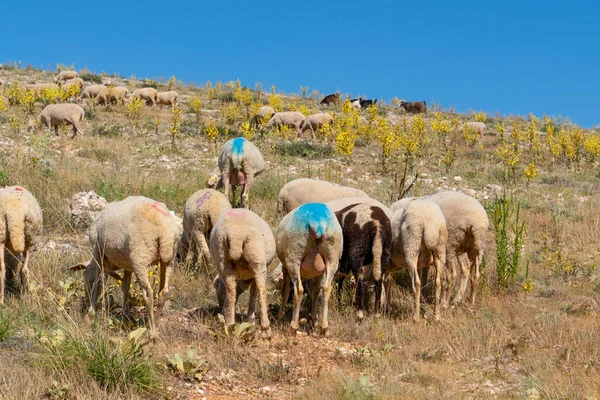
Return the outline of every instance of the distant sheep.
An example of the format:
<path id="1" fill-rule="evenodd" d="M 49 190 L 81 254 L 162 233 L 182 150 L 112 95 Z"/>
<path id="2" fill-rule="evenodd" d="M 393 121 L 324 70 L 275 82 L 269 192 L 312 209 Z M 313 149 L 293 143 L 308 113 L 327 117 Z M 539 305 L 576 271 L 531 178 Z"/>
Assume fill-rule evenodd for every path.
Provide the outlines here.
<path id="1" fill-rule="evenodd" d="M 61 124 L 68 124 L 73 126 L 73 138 L 79 133 L 83 138 L 83 132 L 79 124 L 85 118 L 85 111 L 79 105 L 70 103 L 62 103 L 60 104 L 50 104 L 46 106 L 38 116 L 37 121 L 42 125 L 48 128 L 53 127 L 55 131 L 55 135 L 59 135 L 58 129 Z M 30 126 L 31 129 L 34 126 Z"/>
<path id="2" fill-rule="evenodd" d="M 479 269 L 485 245 L 485 239 L 489 225 L 489 220 L 486 212 L 482 205 L 473 197 L 457 192 L 446 191 L 417 198 L 406 198 L 392 204 L 392 210 L 396 210 L 405 206 L 409 202 L 416 200 L 429 200 L 435 202 L 440 208 L 446 221 L 448 234 L 446 253 L 446 268 L 450 275 L 446 274 L 445 292 L 443 296 L 443 306 L 448 308 L 453 291 L 457 274 L 456 264 L 457 260 L 461 268 L 460 286 L 457 294 L 453 300 L 454 304 L 461 302 L 465 294 L 469 278 L 471 282 L 471 292 L 470 297 L 471 305 L 474 305 L 478 287 L 480 273 Z M 463 254 L 467 256 L 469 263 L 462 259 Z"/>
<path id="3" fill-rule="evenodd" d="M 135 98 L 141 100 L 145 102 L 146 106 L 155 106 L 158 101 L 158 93 L 156 89 L 152 88 L 140 88 L 142 89 L 137 89 L 132 92 L 131 98 Z"/>
<path id="4" fill-rule="evenodd" d="M 339 103 L 340 99 L 340 98 L 339 94 L 335 93 L 336 94 L 330 94 L 326 96 L 321 100 L 320 104 L 323 105 L 334 105 Z"/>
<path id="5" fill-rule="evenodd" d="M 164 105 L 170 105 L 173 109 L 176 105 L 178 97 L 178 93 L 176 91 L 170 90 L 172 91 L 162 92 L 158 92 L 157 95 L 157 104 L 162 107 Z"/>
<path id="6" fill-rule="evenodd" d="M 223 186 L 225 195 L 228 198 L 230 185 L 234 193 L 235 198 L 235 188 L 238 186 L 243 186 L 240 201 L 241 207 L 248 207 L 249 191 L 254 181 L 254 178 L 260 174 L 265 170 L 265 162 L 263 157 L 259 150 L 253 143 L 242 137 L 228 140 L 223 146 L 218 159 L 218 164 L 221 175 L 216 186 L 217 190 Z"/>
<path id="7" fill-rule="evenodd" d="M 224 284 L 226 295 L 222 312 L 225 318 L 225 324 L 229 326 L 235 324 L 235 307 L 237 288 L 237 281 L 253 280 L 247 318 L 252 321 L 255 313 L 256 292 L 258 292 L 260 311 L 260 324 L 263 331 L 269 330 L 268 306 L 266 289 L 268 272 L 267 267 L 275 257 L 276 253 L 274 236 L 268 224 L 254 212 L 244 209 L 231 209 L 221 215 L 210 234 L 210 251 L 215 265 Z"/>
<path id="8" fill-rule="evenodd" d="M 124 105 L 126 100 L 127 95 L 129 92 L 127 88 L 125 87 L 120 86 L 116 87 L 109 86 L 108 89 L 108 101 L 111 103 L 119 104 L 120 102 L 123 106 Z"/>
<path id="9" fill-rule="evenodd" d="M 72 86 L 78 86 L 80 90 L 83 88 L 84 83 L 83 79 L 79 78 L 75 78 L 73 79 L 68 80 L 61 86 L 65 89 L 67 89 L 71 87 Z"/>
<path id="10" fill-rule="evenodd" d="M 383 208 L 365 203 L 345 204 L 341 198 L 325 204 L 335 213 L 343 232 L 343 251 L 340 262 L 338 274 L 338 292 L 341 288 L 345 275 L 353 274 L 357 287 L 355 293 L 355 305 L 358 310 L 357 316 L 363 319 L 363 312 L 365 308 L 364 297 L 366 281 L 371 281 L 375 283 L 375 312 L 379 313 L 381 309 L 382 281 L 389 261 L 392 239 L 392 234 L 390 220 Z"/>
<path id="11" fill-rule="evenodd" d="M 336 199 L 346 197 L 369 197 L 366 193 L 359 189 L 343 186 L 326 181 L 306 178 L 300 178 L 289 182 L 283 186 L 278 195 L 277 212 L 286 214 L 303 204 L 312 202 L 323 203 Z"/>
<path id="12" fill-rule="evenodd" d="M 275 110 L 272 107 L 268 106 L 261 106 L 257 114 L 252 117 L 252 126 L 256 129 L 266 121 L 270 120 L 273 116 L 275 114 Z"/>
<path id="13" fill-rule="evenodd" d="M 360 101 L 360 107 L 363 108 L 367 108 L 376 105 L 377 101 L 377 99 L 373 100 L 361 99 L 359 97 Z"/>
<path id="14" fill-rule="evenodd" d="M 278 127 L 287 126 L 296 129 L 296 139 L 301 133 L 301 127 L 306 118 L 301 112 L 297 111 L 287 111 L 285 112 L 278 112 L 274 114 L 264 127 L 263 130 L 269 129 L 273 127 L 278 128 Z"/>
<path id="15" fill-rule="evenodd" d="M 426 113 L 427 111 L 426 101 L 421 101 L 411 102 L 401 101 L 399 105 L 399 108 L 403 108 L 406 112 L 413 113 Z"/>
<path id="16" fill-rule="evenodd" d="M 90 99 L 97 103 L 101 105 L 108 105 L 109 88 L 104 85 L 100 84 L 96 84 L 85 87 L 81 94 L 79 98 L 80 102 L 86 99 Z"/>
<path id="17" fill-rule="evenodd" d="M 220 216 L 226 211 L 231 209 L 231 205 L 227 197 L 219 191 L 212 189 L 203 189 L 192 194 L 186 202 L 183 214 L 183 233 L 181 242 L 182 252 L 182 260 L 186 259 L 187 254 L 192 254 L 192 264 L 196 265 L 199 256 L 207 272 L 212 271 L 212 260 L 209 247 L 210 234 Z"/>
<path id="18" fill-rule="evenodd" d="M 332 125 L 334 121 L 333 117 L 327 113 L 318 113 L 308 116 L 301 124 L 301 131 L 303 132 L 310 129 L 312 134 L 312 138 L 315 139 L 315 131 L 322 129 L 325 124 Z"/>
<path id="19" fill-rule="evenodd" d="M 311 319 L 316 322 L 319 293 L 322 289 L 323 297 L 320 329 L 322 334 L 327 335 L 329 326 L 328 321 L 328 305 L 332 287 L 332 281 L 338 269 L 343 247 L 343 236 L 342 229 L 334 214 L 327 205 L 320 203 L 309 203 L 303 205 L 286 215 L 281 221 L 277 230 L 276 239 L 277 254 L 283 266 L 283 285 L 282 304 L 278 317 L 283 318 L 288 300 L 291 280 L 294 290 L 294 309 L 290 327 L 296 331 L 299 327 L 299 319 L 300 307 L 304 290 L 302 279 L 313 279 L 310 294 L 312 301 Z"/>
<path id="20" fill-rule="evenodd" d="M 123 269 L 122 287 L 124 302 L 123 308 L 125 316 L 130 315 L 129 291 L 132 273 L 136 276 L 143 293 L 151 335 L 157 335 L 157 322 L 160 318 L 169 290 L 169 278 L 171 274 L 182 229 L 164 204 L 142 196 L 131 196 L 121 201 L 110 203 L 98 216 L 90 228 L 88 236 L 92 247 L 92 258 L 88 263 L 71 266 L 71 270 L 85 269 L 86 292 L 91 300 L 88 312 L 94 314 L 99 293 L 102 287 L 101 273 L 114 273 L 119 270 Z M 156 315 L 153 308 L 154 294 L 148 276 L 150 266 L 159 264 L 159 275 L 160 279 Z"/>
<path id="21" fill-rule="evenodd" d="M 20 255 L 23 262 L 19 262 L 13 274 L 20 282 L 20 288 L 21 294 L 27 294 L 29 286 L 29 266 L 30 252 L 35 249 L 43 229 L 43 220 L 42 211 L 35 197 L 25 188 L 18 186 L 13 186 L 0 189 L 0 305 L 4 303 L 6 278 L 7 273 L 5 261 L 6 250 L 9 255 Z"/>
<path id="22" fill-rule="evenodd" d="M 27 90 L 32 90 L 36 96 L 39 96 L 44 89 L 57 90 L 60 88 L 55 84 L 53 83 L 40 83 L 38 84 L 29 84 L 25 86 Z"/>
<path id="23" fill-rule="evenodd" d="M 441 278 L 446 260 L 447 232 L 446 221 L 439 206 L 434 202 L 426 200 L 415 200 L 407 203 L 405 207 L 399 209 L 394 213 L 391 221 L 392 229 L 391 261 L 388 275 L 397 270 L 407 268 L 410 274 L 415 302 L 414 320 L 420 320 L 421 282 L 418 269 L 423 267 L 428 271 L 431 258 L 435 266 L 435 301 L 434 312 L 436 321 L 440 319 Z M 391 280 L 391 275 L 387 280 L 387 288 L 386 292 L 389 299 Z"/>
<path id="24" fill-rule="evenodd" d="M 58 84 L 59 83 L 63 83 L 71 79 L 78 78 L 79 74 L 75 71 L 61 71 L 53 78 L 53 82 Z"/>
<path id="25" fill-rule="evenodd" d="M 463 127 L 466 127 L 475 130 L 479 135 L 481 139 L 484 135 L 486 130 L 486 125 L 484 122 L 470 121 L 463 124 Z"/>

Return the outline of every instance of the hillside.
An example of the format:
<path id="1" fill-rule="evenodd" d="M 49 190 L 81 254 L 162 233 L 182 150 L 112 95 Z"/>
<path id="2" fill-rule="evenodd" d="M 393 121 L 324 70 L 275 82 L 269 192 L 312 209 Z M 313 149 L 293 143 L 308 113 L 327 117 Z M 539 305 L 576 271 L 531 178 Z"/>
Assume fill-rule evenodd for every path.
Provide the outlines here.
<path id="1" fill-rule="evenodd" d="M 125 105 L 85 105 L 84 137 L 71 139 L 71 127 L 62 127 L 60 137 L 45 129 L 27 130 L 31 120 L 60 92 L 28 101 L 25 84 L 52 82 L 53 72 L 3 65 L 0 110 L 0 186 L 23 185 L 37 197 L 45 215 L 42 245 L 31 257 L 31 293 L 27 298 L 10 297 L 0 314 L 0 393 L 2 398 L 146 398 L 150 395 L 176 399 L 224 398 L 329 398 L 350 399 L 400 398 L 599 398 L 600 392 L 599 368 L 600 252 L 600 137 L 597 131 L 582 129 L 558 117 L 465 115 L 430 105 L 426 115 L 408 115 L 393 104 L 355 111 L 348 103 L 329 107 L 318 105 L 324 93 L 280 94 L 273 88 L 247 88 L 235 82 L 206 84 L 200 88 L 185 86 L 176 80 L 165 82 L 79 72 L 86 84 L 99 82 L 132 89 L 149 86 L 179 92 L 178 109 Z M 269 342 L 250 331 L 226 334 L 220 324 L 212 279 L 179 264 L 173 274 L 170 297 L 157 341 L 144 346 L 145 356 L 119 348 L 122 359 L 103 360 L 114 337 L 125 341 L 136 325 L 122 318 L 120 287 L 110 283 L 109 311 L 90 323 L 80 313 L 84 284 L 82 274 L 68 271 L 68 266 L 88 260 L 92 253 L 85 233 L 71 228 L 69 204 L 74 193 L 93 190 L 110 202 L 139 194 L 163 202 L 180 217 L 186 200 L 217 171 L 217 156 L 224 141 L 240 134 L 252 139 L 267 160 L 267 170 L 257 178 L 250 192 L 250 208 L 276 229 L 281 217 L 275 212 L 278 192 L 286 182 L 299 177 L 314 177 L 359 188 L 389 206 L 410 186 L 404 196 L 417 196 L 444 190 L 458 190 L 477 198 L 493 217 L 494 199 L 504 193 L 521 206 L 519 216 L 527 229 L 516 276 L 501 286 L 498 278 L 496 238 L 491 217 L 478 302 L 472 310 L 466 304 L 444 312 L 440 323 L 431 322 L 431 304 L 424 305 L 428 319 L 417 324 L 412 321 L 412 294 L 400 273 L 390 315 L 357 321 L 347 296 L 330 307 L 331 337 L 313 336 L 308 328 L 294 336 L 288 333 L 289 317 L 283 323 L 274 319 L 281 293 L 269 291 L 273 337 Z M 320 110 L 332 113 L 336 123 L 312 139 L 309 131 L 297 140 L 291 130 L 260 132 L 250 128 L 250 117 L 263 102 L 279 110 L 298 110 L 308 115 Z M 185 352 L 188 345 L 198 349 L 197 370 L 186 377 L 168 367 L 168 355 Z M 114 385 L 92 373 L 93 365 L 104 371 L 136 363 L 140 365 L 129 381 L 114 376 Z M 461 124 L 478 119 L 488 126 L 483 136 Z M 149 389 L 140 384 L 145 373 L 155 385 Z M 248 300 L 244 294 L 239 308 L 243 316 Z M 141 301 L 135 315 L 144 313 Z"/>

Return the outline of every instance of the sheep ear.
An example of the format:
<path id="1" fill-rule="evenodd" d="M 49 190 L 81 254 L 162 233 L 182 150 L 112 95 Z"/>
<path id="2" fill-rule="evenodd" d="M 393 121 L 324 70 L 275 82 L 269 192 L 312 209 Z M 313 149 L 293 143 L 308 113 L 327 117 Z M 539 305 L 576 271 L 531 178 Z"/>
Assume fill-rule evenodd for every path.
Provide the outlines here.
<path id="1" fill-rule="evenodd" d="M 70 266 L 68 269 L 72 271 L 76 271 L 85 270 L 89 264 L 89 262 L 87 263 L 81 263 L 74 265 Z"/>

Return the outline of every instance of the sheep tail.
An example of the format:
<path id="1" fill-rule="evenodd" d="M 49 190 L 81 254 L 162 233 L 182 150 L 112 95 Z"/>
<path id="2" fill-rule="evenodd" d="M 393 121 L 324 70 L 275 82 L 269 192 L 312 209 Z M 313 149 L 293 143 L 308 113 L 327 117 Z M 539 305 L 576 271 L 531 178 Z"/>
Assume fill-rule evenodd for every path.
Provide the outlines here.
<path id="1" fill-rule="evenodd" d="M 8 234 L 13 249 L 15 253 L 23 253 L 25 250 L 25 220 L 23 215 L 19 212 L 15 212 L 16 210 L 12 209 L 5 215 Z"/>
<path id="2" fill-rule="evenodd" d="M 173 260 L 176 251 L 175 242 L 172 236 L 166 234 L 166 232 L 163 232 L 158 239 L 158 243 L 159 247 L 158 251 L 161 261 L 166 262 Z"/>
<path id="3" fill-rule="evenodd" d="M 372 250 L 373 261 L 372 270 L 373 278 L 375 282 L 379 282 L 381 279 L 383 274 L 382 269 L 382 255 L 383 251 L 382 234 L 382 228 L 381 224 L 377 223 L 376 226 L 375 235 L 373 243 Z"/>
<path id="4" fill-rule="evenodd" d="M 429 226 L 423 218 L 419 222 L 423 233 L 423 242 L 428 250 L 429 249 L 435 248 L 439 240 L 440 234 L 439 230 L 433 229 Z"/>
<path id="5" fill-rule="evenodd" d="M 241 154 L 233 152 L 231 155 L 231 163 L 235 170 L 239 172 L 241 169 L 242 168 L 243 154 Z"/>
<path id="6" fill-rule="evenodd" d="M 246 237 L 242 237 L 229 233 L 227 236 L 227 241 L 229 252 L 229 258 L 232 260 L 237 260 L 241 259 L 244 253 L 244 245 L 246 241 Z"/>

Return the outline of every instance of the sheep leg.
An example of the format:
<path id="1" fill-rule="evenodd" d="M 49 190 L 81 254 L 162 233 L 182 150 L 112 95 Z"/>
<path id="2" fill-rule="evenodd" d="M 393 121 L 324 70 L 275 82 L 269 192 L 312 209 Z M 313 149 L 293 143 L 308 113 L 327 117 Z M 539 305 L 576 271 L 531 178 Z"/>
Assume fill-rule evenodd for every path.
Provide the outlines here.
<path id="1" fill-rule="evenodd" d="M 254 178 L 254 174 L 247 174 L 245 183 L 243 187 L 243 190 L 241 194 L 241 206 L 245 208 L 249 208 L 249 190 L 253 182 Z"/>
<path id="2" fill-rule="evenodd" d="M 225 301 L 224 306 L 222 312 L 225 319 L 225 325 L 230 326 L 235 324 L 235 307 L 237 284 L 235 275 L 234 275 L 230 264 L 225 264 L 221 274 L 221 277 L 225 286 L 226 292 Z"/>
<path id="3" fill-rule="evenodd" d="M 311 305 L 311 319 L 314 327 L 316 325 L 318 317 L 318 299 L 319 295 L 324 283 L 323 274 L 322 276 L 317 277 L 313 280 L 312 285 L 309 292 L 312 304 Z"/>
<path id="4" fill-rule="evenodd" d="M 465 295 L 469 278 L 470 272 L 469 264 L 468 260 L 465 260 L 466 255 L 462 255 L 459 258 L 460 269 L 461 271 L 460 282 L 458 291 L 453 301 L 453 304 L 457 304 L 461 303 Z"/>
<path id="5" fill-rule="evenodd" d="M 289 298 L 290 290 L 290 276 L 286 268 L 285 265 L 282 269 L 283 278 L 282 289 L 282 302 L 281 307 L 276 318 L 280 319 L 284 318 L 285 314 L 285 309 Z"/>
<path id="6" fill-rule="evenodd" d="M 304 292 L 299 271 L 300 271 L 300 265 L 294 265 L 293 269 L 288 269 L 289 274 L 293 285 L 294 291 L 294 307 L 292 319 L 291 324 L 291 328 L 295 330 L 299 330 L 299 319 L 300 309 Z"/>
<path id="7" fill-rule="evenodd" d="M 442 262 L 441 257 L 438 251 L 434 251 L 433 253 L 435 268 L 435 300 L 434 307 L 435 321 L 440 321 L 440 306 L 441 284 L 441 274 Z"/>
<path id="8" fill-rule="evenodd" d="M 158 302 L 156 315 L 157 321 L 161 318 L 165 303 L 168 296 L 169 290 L 169 282 L 170 276 L 173 270 L 173 261 L 167 263 L 163 262 L 160 263 L 160 278 L 158 298 Z"/>
<path id="9" fill-rule="evenodd" d="M 20 292 L 21 296 L 25 296 L 28 293 L 29 289 L 29 251 L 26 249 L 23 253 L 23 258 L 24 260 L 21 268 L 19 268 L 20 286 Z"/>
<path id="10" fill-rule="evenodd" d="M 386 298 L 382 301 L 383 311 L 386 312 L 389 310 L 389 306 L 391 297 L 391 290 L 393 279 L 391 272 L 390 274 L 386 274 L 384 278 L 385 282 L 383 290 L 384 294 L 381 296 Z"/>
<path id="11" fill-rule="evenodd" d="M 417 323 L 420 319 L 420 307 L 421 287 L 421 283 L 417 267 L 418 263 L 418 254 L 415 256 L 411 256 L 407 255 L 407 261 L 409 272 L 411 279 L 412 288 L 415 299 L 415 310 L 413 319 Z"/>
<path id="12" fill-rule="evenodd" d="M 149 322 L 149 328 L 151 336 L 155 336 L 158 334 L 153 306 L 154 292 L 149 280 L 147 272 L 147 268 L 141 267 L 134 268 L 134 271 L 140 271 L 135 273 L 138 280 L 139 285 L 142 290 Z"/>
<path id="13" fill-rule="evenodd" d="M 87 314 L 95 314 L 99 292 L 103 287 L 102 283 L 102 279 L 100 279 L 100 274 L 101 268 L 98 261 L 100 258 L 95 252 L 94 256 L 89 265 L 84 272 L 85 279 L 86 283 L 86 299 L 89 299 L 90 303 L 89 308 L 88 306 Z"/>
<path id="14" fill-rule="evenodd" d="M 229 177 L 229 173 L 225 173 L 223 170 L 221 177 L 222 184 L 224 188 L 224 194 L 229 200 L 230 181 Z"/>
<path id="15" fill-rule="evenodd" d="M 323 301 L 321 321 L 321 332 L 323 336 L 328 336 L 329 332 L 328 317 L 328 305 L 331 292 L 331 288 L 332 284 L 333 276 L 338 267 L 332 269 L 328 260 L 324 274 L 323 278 L 320 278 L 324 280 L 323 291 Z"/>
<path id="16" fill-rule="evenodd" d="M 354 299 L 354 303 L 357 310 L 357 317 L 361 320 L 364 316 L 364 311 L 365 307 L 364 302 L 365 288 L 366 284 L 364 276 L 365 275 L 361 273 L 361 269 L 364 261 L 364 257 L 359 257 L 361 258 L 351 256 L 351 270 L 355 278 L 356 282 L 356 289 Z"/>
<path id="17" fill-rule="evenodd" d="M 130 307 L 130 299 L 129 294 L 131 282 L 132 275 L 132 271 L 124 271 L 123 278 L 121 282 L 122 291 L 123 295 L 123 313 L 126 318 L 129 319 L 131 318 Z"/>
<path id="18" fill-rule="evenodd" d="M 212 259 L 210 255 L 210 250 L 207 242 L 207 238 L 205 237 L 204 233 L 198 231 L 194 231 L 193 236 L 194 236 L 193 241 L 195 243 L 195 247 L 193 259 L 194 263 L 193 265 L 197 265 L 198 258 L 201 258 L 204 267 L 206 272 L 207 276 L 211 276 L 212 264 Z"/>
<path id="19" fill-rule="evenodd" d="M 268 332 L 269 328 L 268 308 L 267 297 L 266 283 L 267 279 L 267 266 L 265 262 L 261 267 L 261 272 L 255 275 L 255 278 L 253 284 L 258 292 L 258 297 L 261 316 L 261 329 Z"/>
<path id="20" fill-rule="evenodd" d="M 256 299 L 257 292 L 256 279 L 254 279 L 251 284 L 250 289 L 249 297 L 248 314 L 247 312 L 249 322 L 253 322 L 255 321 Z"/>
<path id="21" fill-rule="evenodd" d="M 5 245 L 4 243 L 0 243 L 0 304 L 3 304 L 5 299 L 5 290 L 6 276 L 5 253 Z"/>
<path id="22" fill-rule="evenodd" d="M 54 126 L 55 130 L 55 136 L 59 136 L 59 125 L 57 124 Z"/>
<path id="23" fill-rule="evenodd" d="M 455 284 L 457 275 L 456 265 L 457 257 L 453 252 L 448 252 L 447 255 L 447 262 L 446 260 L 447 267 L 444 291 L 442 305 L 443 308 L 448 308 L 451 300 Z"/>
<path id="24" fill-rule="evenodd" d="M 480 265 L 482 257 L 482 251 L 478 250 L 469 253 L 469 260 L 471 264 L 471 275 L 470 273 L 471 281 L 471 286 L 470 299 L 471 307 L 475 305 L 477 291 L 478 289 L 480 274 Z"/>

